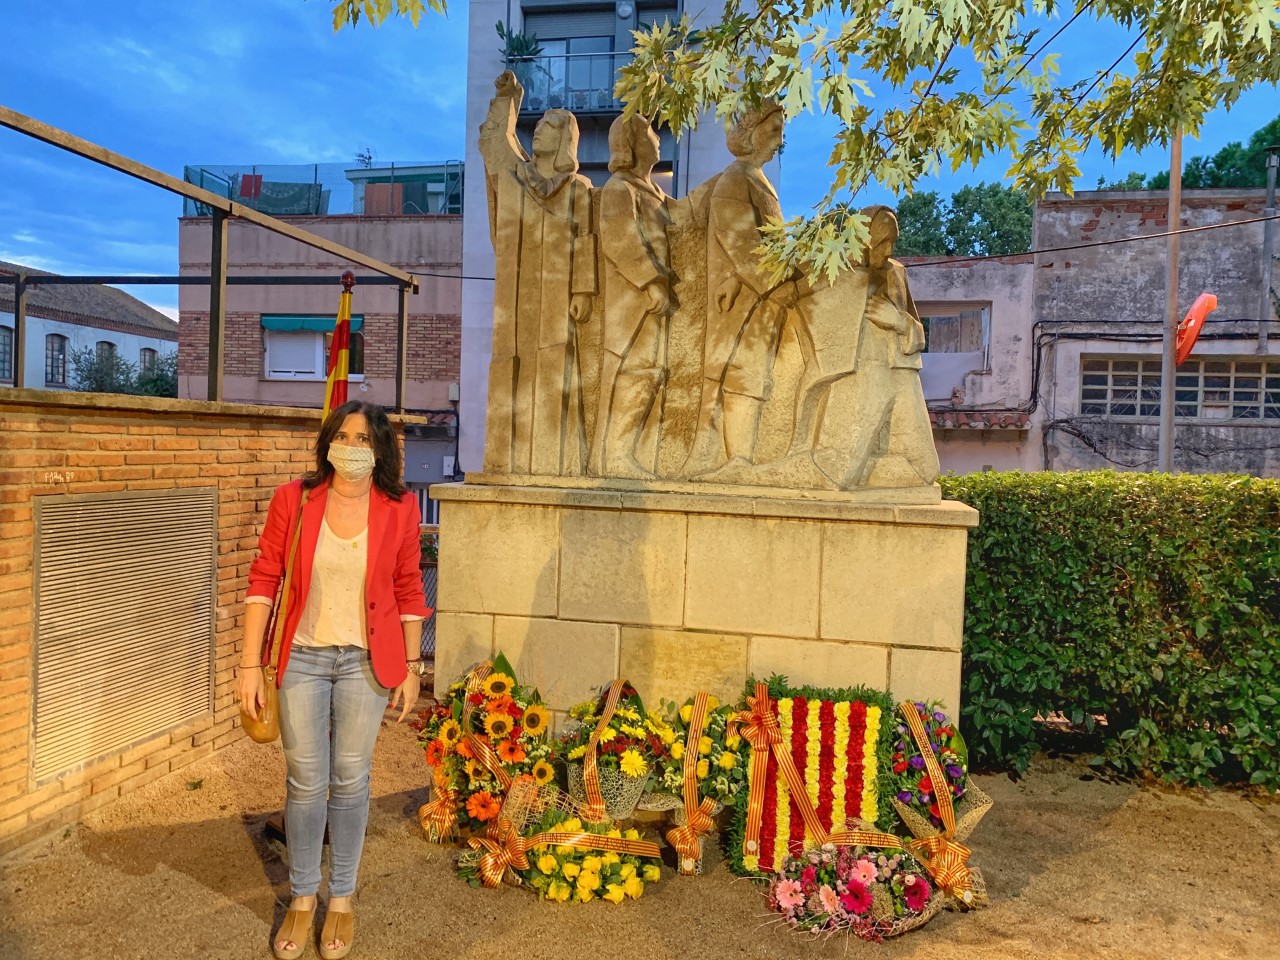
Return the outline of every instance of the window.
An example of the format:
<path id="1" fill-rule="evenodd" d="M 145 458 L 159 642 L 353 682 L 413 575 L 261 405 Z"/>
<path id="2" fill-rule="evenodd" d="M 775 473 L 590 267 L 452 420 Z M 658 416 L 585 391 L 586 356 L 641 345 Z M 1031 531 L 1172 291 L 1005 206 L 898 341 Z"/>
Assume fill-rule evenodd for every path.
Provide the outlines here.
<path id="1" fill-rule="evenodd" d="M 1178 418 L 1220 420 L 1280 420 L 1280 362 L 1228 358 L 1189 360 L 1177 369 L 1175 383 L 1175 414 Z M 1159 413 L 1161 360 L 1157 358 L 1108 358 L 1086 357 L 1082 361 L 1080 414 L 1119 417 L 1157 417 Z"/>
<path id="2" fill-rule="evenodd" d="M 65 386 L 67 382 L 67 362 L 68 338 L 58 334 L 47 334 L 45 340 L 45 385 L 50 386 Z"/>
<path id="3" fill-rule="evenodd" d="M 348 379 L 362 380 L 364 373 L 364 338 L 362 332 L 351 332 L 348 358 Z M 329 353 L 332 340 L 332 334 L 326 334 L 325 339 L 326 372 Z"/>
<path id="4" fill-rule="evenodd" d="M 154 370 L 158 360 L 158 355 L 156 350 L 149 348 L 141 348 L 139 356 L 139 373 L 146 373 Z"/>
<path id="5" fill-rule="evenodd" d="M 12 382 L 14 378 L 14 328 L 0 326 L 0 381 Z"/>
<path id="6" fill-rule="evenodd" d="M 100 363 L 106 361 L 114 359 L 117 351 L 116 345 L 112 342 L 103 340 L 96 343 L 96 350 L 97 358 Z"/>
<path id="7" fill-rule="evenodd" d="M 982 351 L 986 342 L 986 333 L 989 321 L 989 310 L 985 307 L 976 307 L 971 309 L 957 309 L 934 313 L 921 309 L 921 318 L 926 334 L 926 353 L 968 353 Z"/>
<path id="8" fill-rule="evenodd" d="M 267 379 L 285 379 L 308 380 L 325 379 L 326 369 L 324 351 L 325 337 L 322 333 L 303 330 L 291 331 L 265 330 L 264 334 L 265 342 L 265 375 Z"/>

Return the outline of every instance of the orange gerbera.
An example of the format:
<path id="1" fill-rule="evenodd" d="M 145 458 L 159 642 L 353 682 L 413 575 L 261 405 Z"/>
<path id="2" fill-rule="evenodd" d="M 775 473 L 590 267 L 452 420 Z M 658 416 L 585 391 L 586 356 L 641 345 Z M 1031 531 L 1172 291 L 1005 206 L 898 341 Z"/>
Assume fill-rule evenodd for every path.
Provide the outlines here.
<path id="1" fill-rule="evenodd" d="M 470 759 L 474 757 L 474 752 L 471 747 L 469 741 L 465 739 L 461 739 L 457 743 L 455 748 L 457 753 L 462 757 Z"/>
<path id="2" fill-rule="evenodd" d="M 522 761 L 526 758 L 526 752 L 517 740 L 507 739 L 498 743 L 497 748 L 497 752 L 499 757 L 503 763 L 518 763 Z"/>
<path id="3" fill-rule="evenodd" d="M 469 797 L 466 803 L 466 809 L 469 815 L 474 819 L 481 822 L 487 822 L 497 817 L 501 809 L 501 803 L 489 791 L 479 791 Z"/>
<path id="4" fill-rule="evenodd" d="M 439 766 L 443 761 L 445 754 L 445 746 L 438 740 L 434 740 L 429 743 L 425 749 L 425 757 L 428 764 L 433 767 Z"/>

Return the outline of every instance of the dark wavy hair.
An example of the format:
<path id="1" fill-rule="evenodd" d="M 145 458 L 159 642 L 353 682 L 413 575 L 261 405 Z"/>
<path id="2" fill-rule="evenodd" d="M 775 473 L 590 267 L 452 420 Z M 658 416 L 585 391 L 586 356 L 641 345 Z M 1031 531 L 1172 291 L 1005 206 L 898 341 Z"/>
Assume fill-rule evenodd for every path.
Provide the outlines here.
<path id="1" fill-rule="evenodd" d="M 302 485 L 304 490 L 310 490 L 330 480 L 335 471 L 327 458 L 330 446 L 347 416 L 356 413 L 362 414 L 367 421 L 375 458 L 373 484 L 391 499 L 399 500 L 406 491 L 402 478 L 402 460 L 398 438 L 383 408 L 377 405 L 353 399 L 334 409 L 322 424 L 315 445 L 315 469 L 304 475 Z"/>

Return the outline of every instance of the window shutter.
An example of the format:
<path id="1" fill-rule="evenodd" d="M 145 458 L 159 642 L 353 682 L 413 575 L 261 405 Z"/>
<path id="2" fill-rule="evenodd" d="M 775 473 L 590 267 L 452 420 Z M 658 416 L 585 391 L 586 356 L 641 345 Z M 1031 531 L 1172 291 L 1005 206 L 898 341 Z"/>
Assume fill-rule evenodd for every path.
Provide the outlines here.
<path id="1" fill-rule="evenodd" d="M 35 497 L 35 654 L 33 774 L 37 781 L 124 748 L 204 715 L 213 708 L 214 624 L 217 542 L 217 489 L 212 487 L 169 491 Z"/>
<path id="2" fill-rule="evenodd" d="M 321 361 L 323 335 L 309 331 L 287 332 L 270 330 L 266 332 L 267 344 L 268 377 L 297 378 L 322 376 Z"/>

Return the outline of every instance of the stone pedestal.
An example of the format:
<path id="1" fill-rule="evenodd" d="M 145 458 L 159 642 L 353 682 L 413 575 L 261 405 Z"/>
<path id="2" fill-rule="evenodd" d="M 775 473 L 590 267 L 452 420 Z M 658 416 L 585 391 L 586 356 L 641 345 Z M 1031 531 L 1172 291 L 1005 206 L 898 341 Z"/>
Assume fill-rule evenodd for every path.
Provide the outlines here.
<path id="1" fill-rule="evenodd" d="M 959 699 L 967 530 L 977 524 L 978 512 L 957 502 L 905 506 L 846 501 L 469 483 L 433 486 L 431 496 L 441 502 L 436 662 L 437 694 L 475 663 L 502 651 L 523 682 L 536 685 L 552 710 L 564 711 L 619 675 L 632 681 L 651 708 L 705 689 L 727 702 L 737 700 L 749 675 L 785 674 L 793 684 L 838 687 L 859 684 L 890 690 L 896 698 L 940 699 L 953 714 Z"/>

